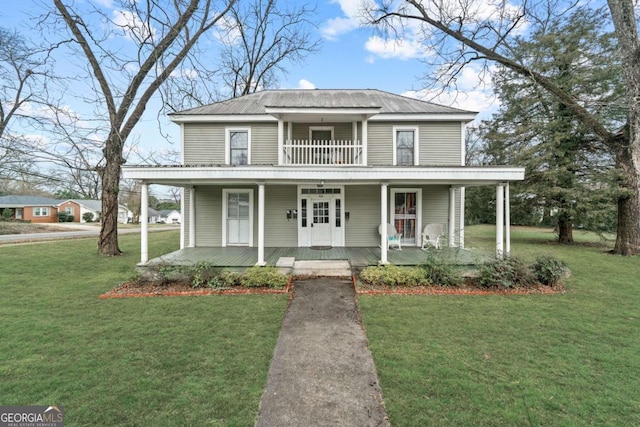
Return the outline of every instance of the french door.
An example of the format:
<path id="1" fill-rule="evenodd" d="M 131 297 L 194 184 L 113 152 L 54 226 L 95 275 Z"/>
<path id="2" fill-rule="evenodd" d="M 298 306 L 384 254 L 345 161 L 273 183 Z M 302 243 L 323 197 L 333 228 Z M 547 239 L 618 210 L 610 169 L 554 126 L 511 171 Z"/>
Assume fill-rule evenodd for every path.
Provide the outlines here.
<path id="1" fill-rule="evenodd" d="M 421 234 L 420 228 L 421 224 L 421 189 L 392 189 L 391 192 L 392 201 L 391 206 L 392 210 L 390 218 L 397 232 L 401 235 L 402 243 L 409 245 L 418 245 L 417 237 Z"/>

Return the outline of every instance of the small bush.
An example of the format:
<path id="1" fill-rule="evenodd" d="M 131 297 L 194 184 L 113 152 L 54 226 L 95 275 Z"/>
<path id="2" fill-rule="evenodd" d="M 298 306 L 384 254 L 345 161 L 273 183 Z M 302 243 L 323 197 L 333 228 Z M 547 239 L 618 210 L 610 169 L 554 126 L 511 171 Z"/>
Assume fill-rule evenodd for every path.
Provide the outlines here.
<path id="1" fill-rule="evenodd" d="M 361 273 L 360 276 L 363 281 L 373 285 L 382 285 L 389 286 L 393 288 L 397 286 L 407 286 L 428 285 L 430 282 L 423 269 L 418 267 L 401 267 L 389 264 L 390 265 L 366 267 Z"/>
<path id="2" fill-rule="evenodd" d="M 11 219 L 12 215 L 12 213 L 11 209 L 7 208 L 4 208 L 2 212 L 2 217 L 4 220 L 8 220 Z"/>
<path id="3" fill-rule="evenodd" d="M 277 268 L 269 266 L 264 267 L 252 267 L 246 270 L 244 274 L 240 275 L 240 284 L 245 287 L 251 288 L 258 287 L 267 287 L 275 289 L 284 288 L 288 281 L 288 276 L 280 272 Z"/>
<path id="4" fill-rule="evenodd" d="M 228 288 L 240 285 L 241 274 L 237 272 L 227 271 L 226 270 L 220 272 L 217 276 L 213 278 L 208 282 L 208 286 L 210 287 L 219 289 Z"/>
<path id="5" fill-rule="evenodd" d="M 205 286 L 209 287 L 214 286 L 217 282 L 217 278 L 220 273 L 220 269 L 209 262 L 203 261 L 199 261 L 188 268 L 188 272 L 191 277 L 191 286 L 194 288 L 205 287 Z"/>
<path id="6" fill-rule="evenodd" d="M 502 260 L 496 260 L 488 264 L 482 265 L 479 270 L 479 276 L 478 280 L 480 285 L 487 288 L 496 286 L 506 288 L 530 287 L 536 283 L 535 275 L 529 266 L 522 260 L 516 257 L 510 257 Z"/>
<path id="7" fill-rule="evenodd" d="M 89 223 L 94 221 L 94 214 L 91 212 L 86 212 L 82 215 L 82 219 L 86 222 L 90 222 Z"/>
<path id="8" fill-rule="evenodd" d="M 568 269 L 564 262 L 553 257 L 547 256 L 538 257 L 536 261 L 532 266 L 533 271 L 539 283 L 548 286 L 555 286 L 562 282 L 562 279 L 566 276 Z"/>
<path id="9" fill-rule="evenodd" d="M 428 258 L 427 262 L 420 266 L 423 270 L 425 275 L 431 283 L 442 286 L 459 286 L 462 282 L 462 276 L 455 270 L 454 266 L 444 260 L 440 257 L 434 256 Z"/>
<path id="10" fill-rule="evenodd" d="M 57 213 L 57 218 L 59 223 L 68 222 L 68 219 L 69 215 L 67 212 L 63 211 Z"/>

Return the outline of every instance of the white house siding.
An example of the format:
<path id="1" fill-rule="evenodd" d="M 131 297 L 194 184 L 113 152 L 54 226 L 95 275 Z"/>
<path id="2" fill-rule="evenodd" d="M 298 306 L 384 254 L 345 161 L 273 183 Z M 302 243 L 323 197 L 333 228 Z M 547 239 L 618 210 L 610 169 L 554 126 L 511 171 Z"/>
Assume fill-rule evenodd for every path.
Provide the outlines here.
<path id="1" fill-rule="evenodd" d="M 270 247 L 296 247 L 298 243 L 298 219 L 287 220 L 285 211 L 297 209 L 297 185 L 265 185 L 265 246 Z M 254 242 L 258 242 L 257 217 L 257 203 L 254 203 L 255 213 L 254 238 Z M 254 197 L 257 202 L 257 189 Z"/>
<path id="2" fill-rule="evenodd" d="M 409 122 L 379 122 L 371 121 L 368 127 L 368 164 L 374 166 L 391 165 L 393 156 L 393 126 L 417 127 L 419 135 L 419 164 L 423 166 L 460 165 L 461 159 L 461 129 L 460 122 L 431 122 L 427 123 Z"/>
<path id="3" fill-rule="evenodd" d="M 225 155 L 224 151 L 225 143 L 225 126 L 221 124 L 199 123 L 188 123 L 184 125 L 184 154 L 184 164 L 224 164 L 225 160 Z"/>
<path id="4" fill-rule="evenodd" d="M 277 127 L 277 123 L 255 123 L 250 125 L 248 124 L 245 126 L 251 128 L 251 163 L 255 165 L 266 165 L 271 164 L 276 165 L 278 162 L 277 137 L 278 130 Z"/>
<path id="5" fill-rule="evenodd" d="M 380 223 L 380 185 L 355 185 L 345 187 L 345 212 L 349 212 L 350 218 L 346 221 L 345 238 L 345 246 L 350 247 L 357 247 L 378 246 L 380 242 L 380 238 L 378 232 L 378 227 Z"/>
<path id="6" fill-rule="evenodd" d="M 222 238 L 222 186 L 199 186 L 195 188 L 195 211 L 196 228 L 195 232 L 196 238 L 196 246 L 209 246 L 217 247 L 221 246 Z M 185 217 L 188 217 L 188 205 L 186 202 Z M 185 230 L 188 230 L 188 224 L 185 224 Z"/>
<path id="7" fill-rule="evenodd" d="M 451 166 L 457 166 L 461 165 L 461 134 L 462 128 L 459 122 L 434 122 L 426 124 L 421 124 L 419 130 L 420 145 L 419 146 L 420 164 L 434 166 L 444 165 Z"/>

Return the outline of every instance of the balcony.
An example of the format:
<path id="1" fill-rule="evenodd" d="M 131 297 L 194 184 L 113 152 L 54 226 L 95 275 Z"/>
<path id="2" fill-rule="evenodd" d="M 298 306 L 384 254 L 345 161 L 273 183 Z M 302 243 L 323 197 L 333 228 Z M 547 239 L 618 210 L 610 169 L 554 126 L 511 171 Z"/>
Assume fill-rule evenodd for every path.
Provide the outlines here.
<path id="1" fill-rule="evenodd" d="M 357 166 L 366 164 L 363 154 L 363 147 L 360 141 L 344 140 L 287 140 L 283 146 L 283 165 L 292 165 L 296 166 L 305 165 L 348 166 Z"/>

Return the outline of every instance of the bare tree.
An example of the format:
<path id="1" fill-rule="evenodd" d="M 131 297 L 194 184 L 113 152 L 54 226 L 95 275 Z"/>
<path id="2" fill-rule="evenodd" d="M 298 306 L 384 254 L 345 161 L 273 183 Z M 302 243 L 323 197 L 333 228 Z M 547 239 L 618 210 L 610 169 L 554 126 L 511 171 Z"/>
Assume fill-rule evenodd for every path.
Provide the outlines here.
<path id="1" fill-rule="evenodd" d="M 433 64 L 437 66 L 433 80 L 453 86 L 464 66 L 472 63 L 481 64 L 487 67 L 492 63 L 497 63 L 523 76 L 554 97 L 594 135 L 598 137 L 613 153 L 617 167 L 624 171 L 622 186 L 626 188 L 618 197 L 618 218 L 617 235 L 614 252 L 623 255 L 640 254 L 640 73 L 638 29 L 633 0 L 609 0 L 608 4 L 615 29 L 627 92 L 627 123 L 613 128 L 586 106 L 587 101 L 568 93 L 551 79 L 532 66 L 526 58 L 519 58 L 513 55 L 512 42 L 532 28 L 543 31 L 551 19 L 565 13 L 576 5 L 554 0 L 524 1 L 517 6 L 507 2 L 488 2 L 477 0 L 462 0 L 455 2 L 405 0 L 399 3 L 375 0 L 366 9 L 366 20 L 389 35 L 396 35 L 409 31 L 431 45 Z"/>
<path id="2" fill-rule="evenodd" d="M 125 161 L 124 154 L 125 144 L 153 96 L 158 90 L 179 68 L 201 37 L 208 33 L 232 6 L 235 0 L 229 0 L 227 4 L 219 5 L 212 0 L 178 0 L 171 2 L 156 0 L 118 2 L 121 11 L 116 15 L 109 15 L 96 6 L 88 10 L 78 10 L 76 5 L 66 4 L 61 0 L 54 0 L 57 14 L 71 34 L 80 55 L 85 59 L 94 84 L 96 109 L 108 122 L 108 131 L 102 146 L 104 165 L 99 168 L 102 185 L 102 222 L 98 248 L 100 254 L 112 256 L 120 254 L 117 231 L 118 198 L 121 168 Z M 135 48 L 125 48 L 113 43 L 113 39 L 123 34 Z M 84 18 L 97 16 L 104 25 L 91 25 Z"/>

